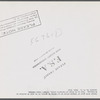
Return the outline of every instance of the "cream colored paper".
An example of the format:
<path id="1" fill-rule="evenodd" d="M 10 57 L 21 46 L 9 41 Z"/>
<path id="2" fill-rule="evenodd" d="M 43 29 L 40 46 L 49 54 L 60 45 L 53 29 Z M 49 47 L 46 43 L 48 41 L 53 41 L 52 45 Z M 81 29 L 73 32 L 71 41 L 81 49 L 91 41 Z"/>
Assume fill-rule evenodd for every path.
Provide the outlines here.
<path id="1" fill-rule="evenodd" d="M 99 79 L 100 73 L 100 2 L 46 2 L 39 2 L 0 2 L 0 98 L 100 98 L 100 77 Z"/>

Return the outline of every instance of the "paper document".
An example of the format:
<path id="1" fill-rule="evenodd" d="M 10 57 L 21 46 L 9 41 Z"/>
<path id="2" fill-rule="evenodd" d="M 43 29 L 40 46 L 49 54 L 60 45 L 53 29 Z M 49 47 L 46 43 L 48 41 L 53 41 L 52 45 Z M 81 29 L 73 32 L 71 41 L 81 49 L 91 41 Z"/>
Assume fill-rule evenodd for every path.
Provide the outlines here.
<path id="1" fill-rule="evenodd" d="M 21 2 L 16 1 L 16 2 L 10 1 L 12 2 L 7 2 L 0 1 L 0 98 L 100 98 L 100 77 L 99 79 L 100 73 L 100 2 L 66 2 L 56 1 L 52 2 L 48 1 L 48 2 L 44 1 L 44 2 L 40 1 L 38 2 L 34 1 L 26 2 L 25 1 Z"/>

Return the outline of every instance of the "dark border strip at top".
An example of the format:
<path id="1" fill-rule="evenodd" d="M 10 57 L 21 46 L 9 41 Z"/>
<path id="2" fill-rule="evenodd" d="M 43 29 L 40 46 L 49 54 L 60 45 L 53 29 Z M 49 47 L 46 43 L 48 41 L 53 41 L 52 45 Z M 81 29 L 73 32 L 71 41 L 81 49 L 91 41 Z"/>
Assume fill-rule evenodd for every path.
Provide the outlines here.
<path id="1" fill-rule="evenodd" d="M 99 98 L 38 98 L 40 99 L 36 98 L 8 98 L 10 99 L 4 98 L 6 99 L 2 98 L 2 100 L 100 100 Z"/>

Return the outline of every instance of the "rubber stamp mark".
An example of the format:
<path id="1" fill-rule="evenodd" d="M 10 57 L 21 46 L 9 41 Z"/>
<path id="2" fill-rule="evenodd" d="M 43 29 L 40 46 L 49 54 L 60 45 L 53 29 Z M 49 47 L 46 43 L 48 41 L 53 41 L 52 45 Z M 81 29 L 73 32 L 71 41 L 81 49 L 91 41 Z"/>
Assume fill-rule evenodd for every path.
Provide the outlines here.
<path id="1" fill-rule="evenodd" d="M 38 10 L 37 10 L 27 13 L 14 17 L 1 21 L 0 22 L 0 38 L 14 33 L 29 29 L 37 26 L 41 25 L 40 16 L 39 18 Z"/>

